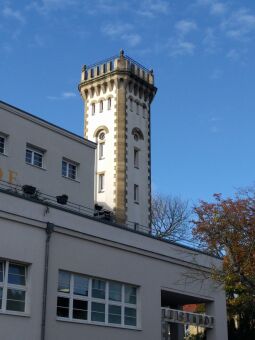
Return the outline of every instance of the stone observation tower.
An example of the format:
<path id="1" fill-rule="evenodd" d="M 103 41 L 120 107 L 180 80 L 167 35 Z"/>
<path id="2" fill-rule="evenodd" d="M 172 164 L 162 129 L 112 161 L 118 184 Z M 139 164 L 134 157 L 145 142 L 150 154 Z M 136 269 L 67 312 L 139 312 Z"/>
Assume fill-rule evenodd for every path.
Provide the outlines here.
<path id="1" fill-rule="evenodd" d="M 151 169 L 150 138 L 150 105 L 156 93 L 153 72 L 148 70 L 127 56 L 121 51 L 119 56 L 112 57 L 102 62 L 83 67 L 79 90 L 85 102 L 85 138 L 95 141 L 98 145 L 95 169 L 95 199 L 98 204 L 113 212 L 117 223 L 124 224 L 131 228 L 150 233 L 151 215 Z"/>

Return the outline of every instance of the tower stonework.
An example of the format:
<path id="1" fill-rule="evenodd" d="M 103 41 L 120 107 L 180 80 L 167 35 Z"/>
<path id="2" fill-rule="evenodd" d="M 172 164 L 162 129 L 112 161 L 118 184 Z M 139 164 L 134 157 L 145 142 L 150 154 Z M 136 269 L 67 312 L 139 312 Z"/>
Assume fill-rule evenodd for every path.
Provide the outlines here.
<path id="1" fill-rule="evenodd" d="M 156 93 L 153 72 L 148 70 L 127 56 L 121 51 L 119 55 L 99 63 L 83 68 L 79 90 L 85 102 L 85 125 L 84 134 L 85 138 L 95 141 L 98 145 L 95 168 L 95 201 L 106 209 L 113 211 L 117 223 L 124 224 L 131 228 L 150 233 L 151 217 L 151 164 L 150 141 L 150 105 Z"/>

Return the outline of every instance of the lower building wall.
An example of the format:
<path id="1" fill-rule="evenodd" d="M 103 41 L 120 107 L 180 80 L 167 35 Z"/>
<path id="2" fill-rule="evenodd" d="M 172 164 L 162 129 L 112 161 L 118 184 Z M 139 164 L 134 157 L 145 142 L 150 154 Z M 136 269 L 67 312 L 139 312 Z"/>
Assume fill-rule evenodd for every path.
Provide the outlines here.
<path id="1" fill-rule="evenodd" d="M 178 265 L 165 260 L 159 260 L 143 254 L 136 249 L 122 249 L 117 243 L 111 244 L 102 239 L 92 240 L 87 234 L 80 237 L 80 233 L 69 232 L 60 228 L 56 228 L 52 235 L 50 242 L 46 329 L 46 335 L 45 340 L 54 340 L 59 339 L 63 340 L 78 339 L 101 340 L 124 340 L 137 339 L 155 340 L 161 338 L 161 289 L 182 293 L 193 296 L 202 297 L 212 301 L 211 306 L 218 307 L 212 311 L 215 318 L 215 328 L 212 333 L 216 336 L 209 338 L 216 340 L 227 340 L 226 325 L 226 312 L 223 292 L 219 290 L 212 290 L 211 282 L 205 282 L 202 286 L 197 283 L 186 285 L 184 275 L 189 270 L 188 264 Z M 115 327 L 92 325 L 74 322 L 57 320 L 56 313 L 58 282 L 58 273 L 60 269 L 74 273 L 84 274 L 93 277 L 117 281 L 138 286 L 139 290 L 138 317 L 140 324 L 139 329 L 123 329 Z M 45 231 L 46 223 L 31 226 L 0 218 L 0 226 L 3 237 L 0 238 L 0 258 L 20 261 L 31 264 L 30 268 L 29 291 L 29 305 L 31 309 L 27 316 L 18 316 L 0 315 L 1 340 L 40 340 L 41 327 L 44 262 L 45 243 L 46 235 Z M 88 219 L 83 223 L 91 223 Z"/>

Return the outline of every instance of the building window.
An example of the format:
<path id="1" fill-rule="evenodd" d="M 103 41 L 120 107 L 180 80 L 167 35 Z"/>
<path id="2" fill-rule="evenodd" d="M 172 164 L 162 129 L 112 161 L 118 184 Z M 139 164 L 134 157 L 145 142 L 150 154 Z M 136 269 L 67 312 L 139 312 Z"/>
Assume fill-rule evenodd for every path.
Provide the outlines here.
<path id="1" fill-rule="evenodd" d="M 95 103 L 92 103 L 91 107 L 92 109 L 92 115 L 96 114 L 95 113 Z"/>
<path id="2" fill-rule="evenodd" d="M 133 100 L 134 99 L 130 98 L 130 111 L 133 111 Z"/>
<path id="3" fill-rule="evenodd" d="M 144 104 L 143 109 L 143 118 L 146 118 L 146 106 Z"/>
<path id="4" fill-rule="evenodd" d="M 62 160 L 62 176 L 71 179 L 76 180 L 77 178 L 77 163 L 71 162 L 66 160 Z"/>
<path id="5" fill-rule="evenodd" d="M 137 310 L 138 288 L 135 286 L 117 282 L 96 278 L 89 277 L 84 275 L 70 273 L 63 271 L 59 271 L 58 293 L 57 304 L 57 316 L 62 319 L 73 321 L 78 320 L 79 322 L 104 324 L 114 326 L 113 325 L 131 328 L 137 328 Z"/>
<path id="6" fill-rule="evenodd" d="M 103 159 L 104 157 L 104 152 L 105 144 L 106 143 L 103 142 L 99 143 L 99 159 Z"/>
<path id="7" fill-rule="evenodd" d="M 135 148 L 134 149 L 134 167 L 138 169 L 139 167 L 139 149 Z"/>
<path id="8" fill-rule="evenodd" d="M 112 109 L 111 108 L 111 98 L 108 98 L 108 110 Z"/>
<path id="9" fill-rule="evenodd" d="M 136 114 L 139 115 L 139 104 L 140 103 L 136 102 Z"/>
<path id="10" fill-rule="evenodd" d="M 6 152 L 6 137 L 5 137 L 1 135 L 0 136 L 0 154 L 5 154 Z"/>
<path id="11" fill-rule="evenodd" d="M 135 203 L 139 203 L 139 186 L 136 184 L 134 184 L 134 201 Z"/>
<path id="12" fill-rule="evenodd" d="M 100 112 L 103 112 L 103 100 L 101 100 L 99 104 L 100 108 Z"/>
<path id="13" fill-rule="evenodd" d="M 26 304 L 27 288 L 27 271 L 28 267 L 26 265 L 9 261 L 4 261 L 0 260 L 0 311 L 25 312 L 27 308 Z"/>
<path id="14" fill-rule="evenodd" d="M 100 175 L 99 173 L 98 182 L 98 190 L 99 192 L 103 192 L 105 188 L 105 175 L 106 174 L 102 173 Z"/>
<path id="15" fill-rule="evenodd" d="M 26 151 L 26 155 L 25 160 L 27 164 L 33 165 L 38 167 L 43 168 L 43 162 L 44 152 L 37 149 L 33 148 L 29 146 L 27 146 Z"/>

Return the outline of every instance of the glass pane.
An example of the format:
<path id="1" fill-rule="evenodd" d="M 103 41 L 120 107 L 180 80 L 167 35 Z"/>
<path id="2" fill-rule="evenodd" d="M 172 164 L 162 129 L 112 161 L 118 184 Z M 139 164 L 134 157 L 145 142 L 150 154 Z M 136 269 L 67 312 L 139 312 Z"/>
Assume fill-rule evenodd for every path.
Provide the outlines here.
<path id="1" fill-rule="evenodd" d="M 3 282 L 3 278 L 4 274 L 3 275 L 4 266 L 3 262 L 0 262 L 0 282 Z"/>
<path id="2" fill-rule="evenodd" d="M 85 276 L 74 275 L 74 294 L 79 295 L 88 296 L 88 288 L 89 282 L 88 278 L 84 277 Z"/>
<path id="3" fill-rule="evenodd" d="M 25 312 L 25 291 L 22 291 L 14 289 L 8 289 L 7 294 L 7 304 L 6 309 L 8 310 Z"/>
<path id="4" fill-rule="evenodd" d="M 121 324 L 121 306 L 109 305 L 108 316 L 108 322 L 111 323 L 117 324 Z"/>
<path id="5" fill-rule="evenodd" d="M 59 271 L 59 278 L 58 287 L 58 291 L 65 293 L 69 293 L 70 291 L 70 273 L 63 271 Z"/>
<path id="6" fill-rule="evenodd" d="M 137 326 L 136 325 L 136 309 L 125 307 L 125 325 Z"/>
<path id="7" fill-rule="evenodd" d="M 5 139 L 2 137 L 0 137 L 0 153 L 4 153 L 4 149 Z"/>
<path id="8" fill-rule="evenodd" d="M 136 304 L 136 294 L 137 288 L 133 286 L 125 285 L 125 302 L 128 303 L 132 304 Z"/>
<path id="9" fill-rule="evenodd" d="M 76 179 L 76 166 L 72 164 L 69 163 L 69 170 L 68 177 L 72 179 Z"/>
<path id="10" fill-rule="evenodd" d="M 9 265 L 8 279 L 8 283 L 10 284 L 21 285 L 25 285 L 26 283 L 26 279 L 25 275 L 26 271 L 26 266 L 17 264 L 11 263 Z"/>
<path id="11" fill-rule="evenodd" d="M 77 300 L 73 300 L 73 318 L 76 319 L 80 319 L 87 320 L 87 319 L 88 301 Z"/>
<path id="12" fill-rule="evenodd" d="M 93 278 L 92 285 L 92 297 L 101 299 L 105 299 L 105 281 L 94 279 Z"/>
<path id="13" fill-rule="evenodd" d="M 3 290 L 4 289 L 0 288 L 0 309 L 2 309 L 2 298 Z"/>
<path id="14" fill-rule="evenodd" d="M 36 152 L 34 152 L 34 165 L 41 167 L 42 167 L 42 155 Z"/>
<path id="15" fill-rule="evenodd" d="M 121 296 L 122 284 L 118 283 L 110 282 L 109 285 L 109 299 L 113 301 L 121 301 Z"/>
<path id="16" fill-rule="evenodd" d="M 26 162 L 30 164 L 32 164 L 32 151 L 27 149 L 26 152 Z"/>
<path id="17" fill-rule="evenodd" d="M 57 316 L 64 317 L 69 317 L 69 298 L 59 297 L 58 296 L 57 303 Z"/>
<path id="18" fill-rule="evenodd" d="M 92 305 L 91 319 L 92 321 L 105 322 L 105 304 L 97 303 L 93 302 Z"/>
<path id="19" fill-rule="evenodd" d="M 67 162 L 63 161 L 62 162 L 62 176 L 68 177 L 67 176 Z"/>

